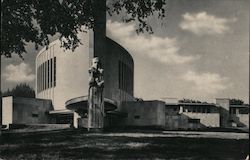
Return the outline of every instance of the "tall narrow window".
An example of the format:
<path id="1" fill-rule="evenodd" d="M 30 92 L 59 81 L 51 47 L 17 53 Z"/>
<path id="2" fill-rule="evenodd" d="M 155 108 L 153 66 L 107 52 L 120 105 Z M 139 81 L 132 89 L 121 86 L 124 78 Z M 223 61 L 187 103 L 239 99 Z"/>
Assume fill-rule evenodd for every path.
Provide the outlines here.
<path id="1" fill-rule="evenodd" d="M 41 82 L 42 86 L 41 90 L 44 90 L 44 63 L 42 63 L 42 73 Z"/>
<path id="2" fill-rule="evenodd" d="M 39 93 L 41 90 L 41 64 L 39 67 Z"/>
<path id="3" fill-rule="evenodd" d="M 38 92 L 40 92 L 40 77 L 41 79 L 40 72 L 40 66 L 39 64 L 38 71 L 38 79 L 37 77 L 38 81 Z"/>
<path id="4" fill-rule="evenodd" d="M 118 81 L 119 89 L 121 89 L 121 73 L 122 75 L 121 71 L 122 73 L 121 66 L 121 61 L 119 61 L 119 62 L 118 66 L 119 64 L 118 69 L 118 73 L 119 71 L 118 77 Z"/>
<path id="5" fill-rule="evenodd" d="M 123 62 L 123 89 L 126 93 L 126 79 L 127 81 L 126 77 L 127 79 L 126 72 L 126 66 Z"/>
<path id="6" fill-rule="evenodd" d="M 47 73 L 48 70 L 47 61 L 45 63 L 45 91 L 47 88 L 47 79 L 48 73 L 47 75 L 48 71 Z"/>
<path id="7" fill-rule="evenodd" d="M 45 90 L 45 72 L 46 74 L 45 69 L 45 63 L 43 63 L 43 90 Z"/>
<path id="8" fill-rule="evenodd" d="M 121 88 L 123 91 L 124 87 L 124 66 L 122 62 L 121 63 Z"/>
<path id="9" fill-rule="evenodd" d="M 118 66 L 119 73 L 118 75 L 118 79 L 119 89 L 120 89 L 130 94 L 133 94 L 133 70 L 127 65 L 121 61 L 119 61 Z"/>
<path id="10" fill-rule="evenodd" d="M 210 113 L 211 111 L 211 109 L 209 105 L 207 108 L 207 113 Z"/>
<path id="11" fill-rule="evenodd" d="M 39 66 L 37 69 L 37 82 L 36 80 L 37 86 L 37 92 L 39 92 Z"/>
<path id="12" fill-rule="evenodd" d="M 54 86 L 53 85 L 53 81 L 52 83 L 53 77 L 53 76 L 52 72 L 53 74 L 52 70 L 53 66 L 52 64 L 52 60 L 51 58 L 49 62 L 50 64 L 50 87 Z"/>
<path id="13" fill-rule="evenodd" d="M 54 57 L 54 88 L 56 85 L 56 57 Z"/>
<path id="14" fill-rule="evenodd" d="M 50 78 L 50 64 L 48 59 L 47 62 L 47 80 L 46 78 L 47 84 L 47 88 L 50 88 L 50 82 L 49 84 Z"/>

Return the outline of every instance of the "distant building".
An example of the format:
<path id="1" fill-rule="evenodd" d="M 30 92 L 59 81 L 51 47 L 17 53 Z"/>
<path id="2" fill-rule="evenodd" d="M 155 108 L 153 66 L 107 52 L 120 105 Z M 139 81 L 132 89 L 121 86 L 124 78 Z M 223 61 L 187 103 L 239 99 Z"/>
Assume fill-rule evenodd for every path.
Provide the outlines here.
<path id="1" fill-rule="evenodd" d="M 220 112 L 218 107 L 213 104 L 209 103 L 204 104 L 202 103 L 175 103 L 177 104 L 170 103 L 166 103 L 166 126 L 165 124 L 166 129 L 171 129 L 199 129 L 209 127 L 209 128 L 214 127 L 219 127 L 220 125 Z"/>
<path id="2" fill-rule="evenodd" d="M 123 101 L 117 109 L 115 104 L 111 105 L 113 103 L 106 99 L 106 106 L 105 127 L 149 127 L 160 128 L 168 130 L 195 130 L 209 128 L 242 128 L 249 129 L 249 105 L 243 104 L 239 105 L 230 104 L 228 99 L 216 99 L 216 104 L 212 103 L 180 103 L 177 101 L 160 101 L 156 100 L 150 101 Z M 82 120 L 84 122 L 78 123 L 83 125 L 74 127 L 86 127 L 87 120 L 85 116 L 81 119 L 76 119 L 75 112 L 70 110 L 55 110 L 51 100 L 31 98 L 11 97 L 3 97 L 3 123 L 6 127 L 11 126 L 27 124 L 67 124 L 74 125 L 74 121 Z M 82 107 L 86 109 L 87 97 L 76 98 L 76 102 L 79 107 Z M 70 104 L 76 105 L 76 104 L 71 102 Z"/>
<path id="3" fill-rule="evenodd" d="M 230 99 L 222 98 L 217 98 L 216 100 L 216 104 L 220 106 L 220 126 L 223 127 L 245 127 L 249 128 L 249 105 L 245 104 L 240 104 L 234 105 L 236 104 L 230 104 Z"/>

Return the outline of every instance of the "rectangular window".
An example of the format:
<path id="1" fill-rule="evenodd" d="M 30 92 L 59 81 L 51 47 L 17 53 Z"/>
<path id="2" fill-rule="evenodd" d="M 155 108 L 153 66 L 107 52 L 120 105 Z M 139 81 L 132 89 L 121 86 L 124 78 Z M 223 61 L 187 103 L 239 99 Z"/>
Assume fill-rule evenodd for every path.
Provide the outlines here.
<path id="1" fill-rule="evenodd" d="M 42 73 L 41 82 L 42 86 L 41 90 L 44 90 L 44 63 L 42 63 Z"/>
<path id="2" fill-rule="evenodd" d="M 128 83 L 129 85 L 127 87 L 128 93 L 131 93 L 131 76 L 130 69 L 129 66 L 127 71 L 129 72 L 127 73 L 128 75 L 127 74 L 128 78 L 126 79 L 128 79 Z"/>
<path id="3" fill-rule="evenodd" d="M 36 85 L 37 89 L 36 87 L 37 93 L 38 91 L 39 79 L 39 68 L 38 66 L 36 73 L 37 71 L 37 78 L 36 82 L 37 86 Z"/>
<path id="4" fill-rule="evenodd" d="M 37 92 L 39 92 L 39 66 L 37 69 Z"/>
<path id="5" fill-rule="evenodd" d="M 196 107 L 193 107 L 192 110 L 192 112 L 196 113 Z"/>
<path id="6" fill-rule="evenodd" d="M 41 82 L 40 78 L 41 80 L 41 64 L 39 67 L 39 72 L 38 85 L 38 92 L 42 91 L 41 90 L 41 85 L 40 80 Z"/>
<path id="7" fill-rule="evenodd" d="M 47 71 L 48 69 L 47 64 L 47 60 L 45 63 L 45 89 L 47 89 Z"/>
<path id="8" fill-rule="evenodd" d="M 131 71 L 132 72 L 131 76 L 132 76 L 131 84 L 132 82 L 131 87 L 131 91 L 132 89 L 131 94 L 133 94 L 134 84 L 134 72 L 133 67 Z"/>
<path id="9" fill-rule="evenodd" d="M 47 84 L 47 88 L 50 88 L 50 82 L 49 84 L 50 80 L 50 64 L 48 59 L 47 64 L 47 80 L 46 78 Z"/>
<path id="10" fill-rule="evenodd" d="M 39 65 L 38 69 L 37 82 L 37 92 L 40 92 L 40 69 L 41 67 Z"/>
<path id="11" fill-rule="evenodd" d="M 204 107 L 202 107 L 202 113 L 206 113 L 206 108 Z"/>
<path id="12" fill-rule="evenodd" d="M 129 65 L 127 65 L 121 61 L 119 61 L 118 66 L 119 73 L 118 76 L 118 83 L 119 89 L 120 89 L 128 93 L 132 94 L 133 90 L 133 71 L 127 66 Z"/>
<path id="13" fill-rule="evenodd" d="M 197 108 L 197 113 L 201 113 L 201 109 L 199 105 Z"/>
<path id="14" fill-rule="evenodd" d="M 119 85 L 118 83 L 119 86 L 119 89 L 121 89 L 121 73 L 122 75 L 121 71 L 122 73 L 121 66 L 121 61 L 119 61 L 118 68 L 118 73 L 119 71 L 118 77 L 119 75 L 118 80 Z"/>
<path id="15" fill-rule="evenodd" d="M 50 87 L 52 87 L 53 79 L 53 73 L 52 69 L 53 67 L 52 63 L 52 59 L 50 59 Z"/>
<path id="16" fill-rule="evenodd" d="M 54 85 L 53 85 L 55 88 L 56 84 L 56 57 L 54 57 Z"/>
<path id="17" fill-rule="evenodd" d="M 40 66 L 40 74 L 39 85 L 40 83 L 39 91 L 43 90 L 42 89 L 42 82 L 41 84 L 42 80 L 41 81 L 42 77 L 42 63 Z"/>
<path id="18" fill-rule="evenodd" d="M 50 62 L 49 64 L 50 61 L 48 59 L 47 64 L 48 68 L 47 69 L 47 88 L 50 88 Z"/>
<path id="19" fill-rule="evenodd" d="M 133 73 L 132 69 L 129 69 L 130 74 L 129 72 L 130 80 L 130 91 L 129 91 L 132 96 L 133 94 Z"/>
<path id="20" fill-rule="evenodd" d="M 124 65 L 121 61 L 121 89 L 124 90 Z"/>
<path id="21" fill-rule="evenodd" d="M 125 65 L 125 90 L 128 94 L 129 92 L 128 88 L 129 89 L 128 87 L 129 85 L 129 75 L 128 77 L 129 73 L 128 75 L 129 70 L 128 72 L 128 67 L 129 66 Z"/>
<path id="22" fill-rule="evenodd" d="M 239 110 L 239 114 L 249 114 L 249 108 L 240 108 Z"/>
<path id="23" fill-rule="evenodd" d="M 43 90 L 45 90 L 45 72 L 46 74 L 45 69 L 45 63 L 43 63 Z"/>
<path id="24" fill-rule="evenodd" d="M 208 105 L 207 109 L 207 113 L 210 113 L 211 111 L 211 109 Z"/>
<path id="25" fill-rule="evenodd" d="M 39 67 L 39 93 L 41 90 L 41 64 Z"/>
<path id="26" fill-rule="evenodd" d="M 42 82 L 41 84 L 42 74 L 42 65 L 40 65 L 40 74 L 39 85 L 40 87 L 39 88 L 40 93 L 42 89 Z"/>

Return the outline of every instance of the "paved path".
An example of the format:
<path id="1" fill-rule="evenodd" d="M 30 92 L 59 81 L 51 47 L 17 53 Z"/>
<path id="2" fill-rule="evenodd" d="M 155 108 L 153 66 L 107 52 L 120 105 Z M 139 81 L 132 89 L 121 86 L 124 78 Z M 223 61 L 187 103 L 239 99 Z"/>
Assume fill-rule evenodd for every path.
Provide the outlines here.
<path id="1" fill-rule="evenodd" d="M 230 139 L 249 139 L 249 133 L 241 133 L 223 132 L 205 132 L 187 131 L 164 131 L 161 133 L 93 133 L 86 135 L 89 136 L 103 136 L 122 137 L 138 137 L 136 138 L 143 137 L 178 137 L 195 138 L 211 138 Z"/>

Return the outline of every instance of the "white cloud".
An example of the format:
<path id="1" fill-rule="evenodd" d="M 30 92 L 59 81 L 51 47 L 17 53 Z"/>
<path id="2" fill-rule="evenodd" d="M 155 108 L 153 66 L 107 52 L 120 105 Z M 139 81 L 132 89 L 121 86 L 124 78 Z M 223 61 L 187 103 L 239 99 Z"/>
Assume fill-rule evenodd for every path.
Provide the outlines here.
<path id="1" fill-rule="evenodd" d="M 36 75 L 32 74 L 32 70 L 29 65 L 23 62 L 18 65 L 16 65 L 10 64 L 6 66 L 4 71 L 3 76 L 4 77 L 6 81 L 11 82 L 29 82 L 34 80 Z"/>
<path id="2" fill-rule="evenodd" d="M 123 46 L 132 53 L 137 54 L 141 54 L 149 57 L 166 64 L 182 64 L 190 62 L 200 57 L 198 56 L 187 56 L 181 55 L 178 53 L 180 49 L 180 47 L 178 44 L 177 40 L 175 38 L 171 38 L 165 37 L 165 38 L 154 36 L 156 35 L 152 35 L 149 37 L 144 36 L 146 35 L 137 35 L 135 32 L 135 25 L 130 23 L 128 24 L 121 23 L 117 22 L 111 22 L 110 19 L 107 23 L 107 25 L 108 35 L 113 39 L 120 43 Z"/>
<path id="3" fill-rule="evenodd" d="M 235 20 L 237 19 L 229 19 L 217 17 L 213 15 L 210 15 L 205 12 L 201 12 L 197 13 L 192 13 L 194 14 L 189 13 L 185 13 L 183 16 L 183 20 L 180 24 L 180 27 L 184 30 L 190 31 L 191 32 L 197 35 L 207 35 L 218 34 L 222 34 L 230 30 L 228 23 L 237 21 Z"/>
<path id="4" fill-rule="evenodd" d="M 191 70 L 185 74 L 181 77 L 186 81 L 190 82 L 194 85 L 189 88 L 191 89 L 190 92 L 196 92 L 201 95 L 209 95 L 216 94 L 221 91 L 226 89 L 232 84 L 228 83 L 228 79 L 226 77 L 222 77 L 218 74 L 214 73 L 197 73 Z"/>

